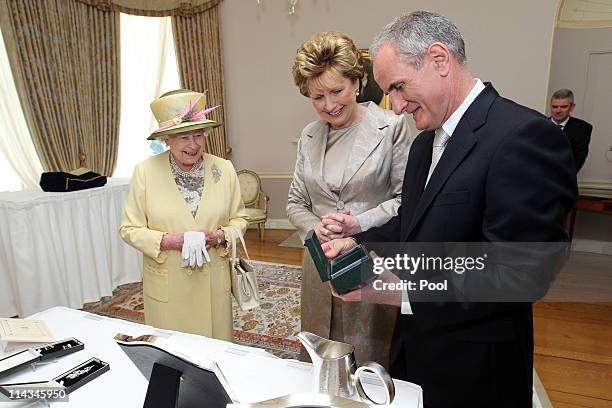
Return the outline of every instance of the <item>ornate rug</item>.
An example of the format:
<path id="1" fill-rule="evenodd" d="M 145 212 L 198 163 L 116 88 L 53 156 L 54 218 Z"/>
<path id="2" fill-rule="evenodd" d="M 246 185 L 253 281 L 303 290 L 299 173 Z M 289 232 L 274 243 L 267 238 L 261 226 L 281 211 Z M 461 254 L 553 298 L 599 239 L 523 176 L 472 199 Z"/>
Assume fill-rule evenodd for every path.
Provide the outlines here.
<path id="1" fill-rule="evenodd" d="M 234 342 L 245 345 L 262 348 L 282 358 L 299 358 L 299 341 L 294 337 L 300 330 L 300 301 L 301 267 L 260 261 L 250 261 L 258 275 L 259 292 L 262 298 L 262 305 L 254 310 L 243 312 L 233 301 L 233 314 Z M 103 298 L 98 302 L 85 304 L 82 310 L 111 317 L 124 319 L 140 323 L 144 323 L 144 309 L 141 283 L 131 283 L 116 288 L 113 292 L 113 296 Z"/>

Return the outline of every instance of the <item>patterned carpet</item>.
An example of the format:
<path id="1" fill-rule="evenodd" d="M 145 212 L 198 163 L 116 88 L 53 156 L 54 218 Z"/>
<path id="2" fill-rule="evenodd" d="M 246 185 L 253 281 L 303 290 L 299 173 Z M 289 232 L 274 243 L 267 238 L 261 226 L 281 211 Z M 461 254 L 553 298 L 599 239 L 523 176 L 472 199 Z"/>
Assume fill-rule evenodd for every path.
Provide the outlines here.
<path id="1" fill-rule="evenodd" d="M 258 261 L 250 261 L 257 273 L 260 295 L 263 297 L 261 307 L 243 313 L 234 302 L 233 311 L 234 341 L 240 344 L 262 348 L 282 358 L 299 358 L 299 343 L 295 336 L 300 330 L 300 301 L 301 267 Z M 144 323 L 144 309 L 141 283 L 133 283 L 120 286 L 113 292 L 113 296 L 104 298 L 98 302 L 85 304 L 83 310 L 94 313 L 141 323 Z"/>

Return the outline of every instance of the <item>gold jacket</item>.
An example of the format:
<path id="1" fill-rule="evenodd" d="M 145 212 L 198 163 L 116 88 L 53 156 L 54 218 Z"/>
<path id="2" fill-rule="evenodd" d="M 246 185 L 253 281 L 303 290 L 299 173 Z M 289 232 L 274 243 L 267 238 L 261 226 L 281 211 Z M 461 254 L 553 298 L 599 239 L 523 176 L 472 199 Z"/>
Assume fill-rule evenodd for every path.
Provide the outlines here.
<path id="1" fill-rule="evenodd" d="M 329 189 L 323 177 L 323 163 L 327 141 L 328 125 L 321 119 L 306 126 L 299 141 L 294 177 L 289 192 L 287 211 L 291 223 L 296 227 L 301 239 L 320 221 L 320 217 L 336 210 L 336 203 L 340 198 L 359 220 L 362 230 L 381 225 L 397 214 L 401 199 L 402 184 L 408 155 L 412 142 L 407 119 L 370 102 L 367 106 L 367 112 L 353 131 L 357 132 L 348 160 L 343 172 L 340 197 Z M 304 257 L 301 299 L 301 316 L 302 330 L 306 330 L 324 337 L 353 344 L 358 361 L 373 360 L 387 366 L 389 345 L 395 320 L 395 308 L 364 303 L 333 301 L 328 283 L 322 284 L 307 250 Z"/>

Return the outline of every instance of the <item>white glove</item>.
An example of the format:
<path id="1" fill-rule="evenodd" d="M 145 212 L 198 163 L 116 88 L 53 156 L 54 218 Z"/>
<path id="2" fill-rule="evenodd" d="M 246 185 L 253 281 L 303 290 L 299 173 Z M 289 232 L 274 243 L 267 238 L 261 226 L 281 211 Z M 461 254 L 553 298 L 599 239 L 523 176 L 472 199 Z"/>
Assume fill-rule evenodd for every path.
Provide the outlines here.
<path id="1" fill-rule="evenodd" d="M 188 231 L 183 234 L 184 240 L 182 251 L 182 267 L 189 267 L 193 268 L 197 266 L 200 267 L 205 263 L 210 262 L 210 258 L 206 248 L 205 234 L 202 232 L 192 231 Z"/>

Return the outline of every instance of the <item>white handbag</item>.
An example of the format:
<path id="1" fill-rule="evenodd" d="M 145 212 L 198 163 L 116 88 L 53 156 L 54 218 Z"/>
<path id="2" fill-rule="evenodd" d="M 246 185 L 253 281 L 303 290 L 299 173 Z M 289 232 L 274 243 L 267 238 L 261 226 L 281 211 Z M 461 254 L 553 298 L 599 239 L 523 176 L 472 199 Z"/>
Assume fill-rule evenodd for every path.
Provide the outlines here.
<path id="1" fill-rule="evenodd" d="M 232 252 L 230 263 L 231 269 L 231 281 L 232 293 L 241 310 L 246 311 L 254 308 L 260 305 L 260 299 L 257 284 L 256 272 L 252 266 L 244 259 L 237 257 L 237 238 L 239 238 L 243 248 L 246 258 L 249 258 L 245 243 L 242 235 L 240 231 L 237 227 L 231 226 L 229 227 Z"/>

